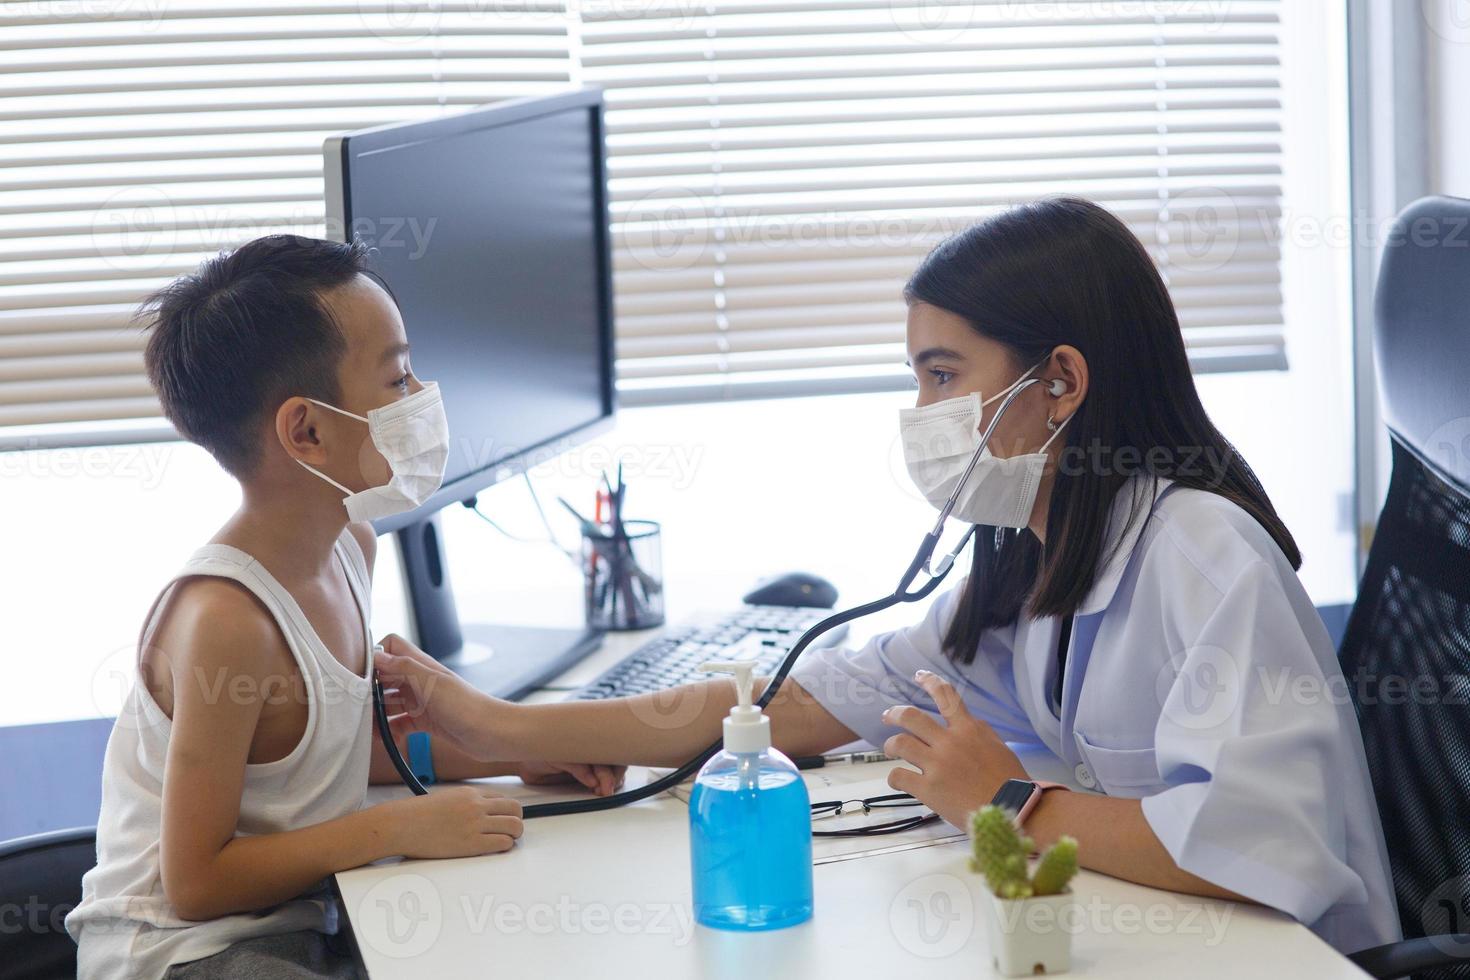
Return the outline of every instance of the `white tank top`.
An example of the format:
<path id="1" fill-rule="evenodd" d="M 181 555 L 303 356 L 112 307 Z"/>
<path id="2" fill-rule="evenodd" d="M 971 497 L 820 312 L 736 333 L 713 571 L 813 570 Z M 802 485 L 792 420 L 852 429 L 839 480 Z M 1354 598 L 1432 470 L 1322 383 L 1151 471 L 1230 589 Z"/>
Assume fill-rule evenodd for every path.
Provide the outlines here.
<path id="1" fill-rule="evenodd" d="M 97 839 L 98 865 L 84 876 L 82 899 L 65 924 L 78 943 L 80 978 L 160 977 L 169 965 L 203 958 L 245 939 L 306 929 L 335 933 L 338 918 L 325 883 L 308 895 L 260 912 L 198 922 L 179 919 L 163 893 L 159 861 L 163 781 L 171 723 L 137 675 L 110 737 L 105 756 Z M 370 585 L 363 552 L 346 529 L 334 547 L 363 620 L 368 658 L 364 677 L 350 672 L 325 646 L 294 599 L 254 558 L 236 548 L 215 544 L 200 548 L 154 602 L 141 636 L 145 645 L 151 638 L 163 600 L 180 580 L 197 577 L 229 578 L 250 590 L 273 616 L 304 680 L 309 709 L 305 732 L 291 753 L 276 761 L 246 766 L 236 837 L 295 830 L 347 815 L 363 807 L 368 780 L 372 735 Z"/>

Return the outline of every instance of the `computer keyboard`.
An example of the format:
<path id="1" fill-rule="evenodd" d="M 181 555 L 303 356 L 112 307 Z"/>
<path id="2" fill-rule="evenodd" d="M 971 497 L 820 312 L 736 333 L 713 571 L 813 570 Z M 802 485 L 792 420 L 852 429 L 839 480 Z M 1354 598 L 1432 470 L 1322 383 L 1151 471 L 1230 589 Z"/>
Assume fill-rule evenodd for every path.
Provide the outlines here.
<path id="1" fill-rule="evenodd" d="M 806 629 L 831 614 L 831 610 L 797 607 L 749 605 L 713 621 L 670 628 L 664 634 L 638 648 L 585 687 L 571 695 L 571 699 L 596 700 L 650 692 L 712 677 L 699 668 L 710 660 L 758 660 L 757 675 L 772 673 Z M 847 633 L 845 623 L 815 640 L 811 648 L 834 645 Z"/>

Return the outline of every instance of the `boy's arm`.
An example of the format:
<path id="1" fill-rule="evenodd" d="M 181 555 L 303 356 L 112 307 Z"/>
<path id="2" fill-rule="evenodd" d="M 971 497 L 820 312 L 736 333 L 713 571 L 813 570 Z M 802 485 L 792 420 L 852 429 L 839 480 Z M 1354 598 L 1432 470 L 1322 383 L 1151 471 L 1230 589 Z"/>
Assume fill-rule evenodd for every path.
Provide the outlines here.
<path id="1" fill-rule="evenodd" d="M 306 828 L 276 834 L 236 837 L 246 764 L 265 698 L 274 697 L 290 679 L 280 669 L 291 657 L 272 619 L 249 595 L 230 583 L 196 582 L 161 625 L 153 649 L 167 660 L 171 679 L 172 722 L 163 791 L 160 868 L 166 898 L 182 918 L 198 920 L 269 907 L 299 895 L 330 874 L 391 855 L 444 856 L 505 850 L 520 833 L 519 804 L 469 787 L 450 798 L 395 801 Z"/>
<path id="2" fill-rule="evenodd" d="M 272 905 L 301 893 L 329 873 L 392 854 L 392 829 L 382 815 L 367 811 L 274 840 L 235 838 L 248 755 L 264 701 L 270 690 L 289 689 L 289 677 L 278 677 L 283 640 L 273 622 L 233 585 L 199 581 L 175 605 L 167 622 L 161 624 L 156 648 L 167 658 L 172 680 L 172 723 L 164 781 L 160 863 L 165 893 L 182 918 L 199 919 Z"/>

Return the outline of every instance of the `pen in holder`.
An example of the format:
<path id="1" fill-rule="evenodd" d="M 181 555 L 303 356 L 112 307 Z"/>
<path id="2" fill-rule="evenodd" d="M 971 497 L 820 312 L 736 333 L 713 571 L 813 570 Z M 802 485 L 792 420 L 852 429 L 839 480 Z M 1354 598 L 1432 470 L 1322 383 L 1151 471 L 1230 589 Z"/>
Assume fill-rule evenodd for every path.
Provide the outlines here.
<path id="1" fill-rule="evenodd" d="M 598 526 L 601 534 L 583 533 L 582 554 L 585 578 L 586 621 L 589 627 L 615 631 L 645 629 L 664 623 L 664 605 L 661 560 L 661 527 L 656 521 L 628 520 L 612 525 Z"/>

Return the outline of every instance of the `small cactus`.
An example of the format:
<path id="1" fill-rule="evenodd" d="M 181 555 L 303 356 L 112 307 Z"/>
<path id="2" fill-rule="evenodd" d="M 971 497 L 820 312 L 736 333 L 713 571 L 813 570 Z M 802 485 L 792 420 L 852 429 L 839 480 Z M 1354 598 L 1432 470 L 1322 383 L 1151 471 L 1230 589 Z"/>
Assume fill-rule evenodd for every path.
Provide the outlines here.
<path id="1" fill-rule="evenodd" d="M 1034 895 L 1058 895 L 1065 890 L 1077 871 L 1077 842 L 1073 837 L 1063 835 L 1041 856 L 1031 881 Z"/>
<path id="2" fill-rule="evenodd" d="M 998 896 L 1009 897 L 1027 883 L 1026 855 L 1029 851 L 1029 842 L 1023 841 L 1008 814 L 992 804 L 976 811 L 971 818 L 972 853 L 971 868 L 984 875 L 991 890 Z"/>
<path id="3" fill-rule="evenodd" d="M 973 813 L 970 823 L 973 853 L 970 861 L 971 869 L 984 875 L 993 894 L 1006 899 L 1028 898 L 1032 896 L 1057 894 L 1065 890 L 1077 869 L 1077 842 L 1071 837 L 1062 837 L 1042 856 L 1033 879 L 1029 874 L 1029 855 L 1034 849 L 1034 842 L 1018 832 L 1009 812 L 988 804 Z"/>

